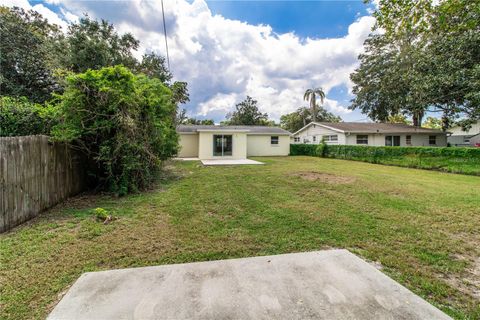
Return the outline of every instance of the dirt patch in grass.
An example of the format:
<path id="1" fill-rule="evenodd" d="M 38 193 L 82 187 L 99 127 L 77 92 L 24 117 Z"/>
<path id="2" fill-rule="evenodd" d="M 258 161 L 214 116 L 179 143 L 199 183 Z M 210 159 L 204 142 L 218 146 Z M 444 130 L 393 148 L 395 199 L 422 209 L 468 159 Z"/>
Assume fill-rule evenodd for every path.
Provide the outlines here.
<path id="1" fill-rule="evenodd" d="M 327 173 L 318 172 L 312 171 L 304 171 L 302 172 L 298 172 L 293 174 L 293 176 L 299 177 L 306 180 L 311 181 L 319 181 L 328 183 L 333 184 L 347 184 L 355 182 L 355 178 L 353 177 L 340 176 Z"/>
<path id="2" fill-rule="evenodd" d="M 470 295 L 476 300 L 480 300 L 480 259 L 478 257 L 471 262 L 470 267 L 466 268 L 464 274 L 460 276 L 458 275 L 444 275 L 448 283 L 449 283 L 463 293 L 463 294 Z M 462 256 L 458 259 L 467 259 Z"/>

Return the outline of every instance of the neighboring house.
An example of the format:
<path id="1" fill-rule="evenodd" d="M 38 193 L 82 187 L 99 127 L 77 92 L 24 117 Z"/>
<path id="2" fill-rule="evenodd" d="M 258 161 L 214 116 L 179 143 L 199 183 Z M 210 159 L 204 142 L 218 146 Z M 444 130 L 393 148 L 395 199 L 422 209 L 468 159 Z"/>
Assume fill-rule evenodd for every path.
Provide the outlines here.
<path id="1" fill-rule="evenodd" d="M 402 124 L 376 123 L 366 123 L 344 122 L 335 123 L 319 122 L 312 122 L 296 132 L 291 137 L 291 143 L 298 144 L 319 144 L 323 139 L 327 144 L 350 145 L 389 146 L 447 146 L 447 141 L 446 133 L 436 129 L 420 128 L 413 126 Z"/>
<path id="2" fill-rule="evenodd" d="M 453 146 L 474 146 L 480 143 L 480 120 L 473 124 L 472 123 L 472 127 L 467 131 L 463 131 L 461 126 L 456 126 L 448 130 L 452 133 L 447 139 L 448 143 Z"/>
<path id="3" fill-rule="evenodd" d="M 289 154 L 290 138 L 291 133 L 278 127 L 258 126 L 227 126 L 205 125 L 181 125 L 176 128 L 179 135 L 180 150 L 177 157 L 184 158 L 215 159 L 244 159 L 251 156 L 286 156 Z"/>

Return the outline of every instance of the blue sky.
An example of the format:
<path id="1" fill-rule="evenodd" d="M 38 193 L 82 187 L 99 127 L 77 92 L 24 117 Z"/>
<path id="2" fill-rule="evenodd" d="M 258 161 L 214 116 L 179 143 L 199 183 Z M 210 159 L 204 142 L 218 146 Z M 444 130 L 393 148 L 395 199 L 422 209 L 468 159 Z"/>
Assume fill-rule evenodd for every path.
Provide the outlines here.
<path id="1" fill-rule="evenodd" d="M 361 1 L 239 1 L 164 0 L 171 66 L 175 79 L 189 82 L 190 102 L 184 106 L 190 116 L 201 118 L 212 118 L 218 123 L 239 102 L 249 95 L 258 100 L 261 110 L 278 122 L 281 115 L 307 105 L 302 99 L 304 90 L 313 87 L 322 87 L 327 93 L 326 108 L 347 121 L 364 120 L 365 116 L 356 111 L 347 110 L 352 96 L 349 75 L 358 65 L 357 57 L 363 50 L 363 42 L 370 32 L 375 20 L 367 10 L 368 6 Z M 73 0 L 49 0 L 39 1 L 17 0 L 0 0 L 2 4 L 36 10 L 51 21 L 65 28 L 85 13 L 94 18 L 110 20 L 120 32 L 130 32 L 141 41 L 141 48 L 135 53 L 139 58 L 145 52 L 151 51 L 165 55 L 160 0 L 87 1 Z"/>
<path id="2" fill-rule="evenodd" d="M 207 1 L 209 7 L 214 14 L 219 14 L 227 18 L 236 20 L 245 21 L 251 24 L 267 24 L 273 27 L 273 30 L 278 33 L 282 33 L 293 32 L 301 37 L 322 38 L 334 38 L 346 35 L 348 26 L 357 19 L 360 15 L 367 15 L 367 7 L 361 0 L 357 1 L 353 0 L 349 1 L 220 1 Z"/>

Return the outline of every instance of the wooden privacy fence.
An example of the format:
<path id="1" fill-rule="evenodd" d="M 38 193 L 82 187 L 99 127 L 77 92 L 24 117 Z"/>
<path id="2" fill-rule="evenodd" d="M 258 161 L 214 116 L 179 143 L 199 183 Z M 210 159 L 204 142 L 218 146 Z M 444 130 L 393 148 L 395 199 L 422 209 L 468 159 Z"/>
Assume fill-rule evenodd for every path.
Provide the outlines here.
<path id="1" fill-rule="evenodd" d="M 42 211 L 83 190 L 85 186 L 85 174 L 80 155 L 65 144 L 50 143 L 47 136 L 39 135 L 35 136 L 9 137 L 0 138 L 0 232 L 3 232 L 36 216 Z"/>

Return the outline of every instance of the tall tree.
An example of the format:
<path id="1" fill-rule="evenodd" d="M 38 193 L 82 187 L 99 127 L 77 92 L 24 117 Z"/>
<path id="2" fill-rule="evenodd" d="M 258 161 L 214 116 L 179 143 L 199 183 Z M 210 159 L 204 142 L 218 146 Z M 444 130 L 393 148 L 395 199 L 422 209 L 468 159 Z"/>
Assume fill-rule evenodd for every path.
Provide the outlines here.
<path id="1" fill-rule="evenodd" d="M 65 58 L 65 63 L 68 69 L 76 73 L 85 71 L 89 69 L 99 69 L 103 67 L 117 65 L 121 64 L 131 69 L 136 68 L 137 62 L 133 55 L 133 51 L 138 49 L 139 41 L 130 33 L 119 35 L 112 24 L 105 20 L 97 21 L 85 16 L 77 22 L 69 26 L 67 40 L 69 53 Z"/>
<path id="2" fill-rule="evenodd" d="M 434 117 L 427 117 L 423 125 L 423 127 L 427 128 L 436 129 L 441 129 L 442 127 L 442 120 Z"/>
<path id="3" fill-rule="evenodd" d="M 257 100 L 255 100 L 249 96 L 244 100 L 236 105 L 236 109 L 231 113 L 227 114 L 226 119 L 227 117 L 228 124 L 233 125 L 268 125 L 268 114 L 260 112 L 257 104 Z"/>
<path id="4" fill-rule="evenodd" d="M 365 42 L 365 53 L 359 56 L 360 65 L 350 77 L 354 85 L 352 92 L 355 96 L 350 107 L 352 109 L 359 109 L 372 119 L 385 122 L 391 116 L 403 113 L 412 117 L 414 125 L 420 126 L 424 112 L 428 105 L 423 96 L 423 91 L 415 89 L 419 83 L 418 71 L 413 61 L 418 58 L 418 52 L 415 52 L 411 46 L 403 49 L 405 54 L 399 55 L 398 46 L 392 44 L 388 38 L 381 34 L 377 34 L 369 37 Z"/>
<path id="5" fill-rule="evenodd" d="M 427 112 L 441 112 L 443 129 L 448 128 L 454 119 L 460 117 L 475 121 L 480 118 L 480 42 L 480 2 L 468 0 L 442 0 L 434 6 L 430 0 L 405 0 L 403 1 L 380 1 L 378 10 L 374 14 L 377 21 L 376 27 L 384 31 L 369 36 L 365 43 L 365 54 L 360 56 L 360 66 L 351 76 L 354 85 L 353 91 L 356 96 L 352 102 L 351 109 L 359 109 L 375 120 L 385 121 L 389 115 L 400 113 L 411 115 L 415 125 L 420 126 L 423 115 Z"/>
<path id="6" fill-rule="evenodd" d="M 36 11 L 28 11 L 18 8 L 0 7 L 0 32 L 1 36 L 0 47 L 0 94 L 10 96 L 24 96 L 32 101 L 41 103 L 50 98 L 50 93 L 59 89 L 54 73 L 55 67 L 59 65 L 58 60 L 64 53 L 61 46 L 63 36 L 58 27 L 49 23 Z"/>
<path id="7" fill-rule="evenodd" d="M 280 120 L 280 124 L 282 128 L 293 133 L 297 131 L 309 123 L 313 121 L 311 110 L 309 108 L 301 107 L 294 112 L 281 116 Z M 341 118 L 328 111 L 324 108 L 318 105 L 317 104 L 315 113 L 317 116 L 317 121 L 326 122 L 339 122 L 343 120 Z"/>
<path id="8" fill-rule="evenodd" d="M 151 53 L 147 53 L 143 55 L 140 63 L 135 67 L 135 71 L 142 73 L 146 75 L 151 78 L 156 78 L 160 80 L 164 83 L 169 83 L 172 78 L 172 74 L 168 69 L 166 65 L 165 58 L 152 52 Z"/>
<path id="9" fill-rule="evenodd" d="M 316 109 L 315 109 L 317 105 L 316 100 L 316 98 L 317 94 L 320 100 L 320 105 L 324 104 L 325 94 L 322 88 L 313 88 L 311 89 L 307 89 L 304 94 L 304 99 L 305 101 L 309 101 L 310 105 L 312 119 L 313 121 L 317 121 Z"/>
<path id="10" fill-rule="evenodd" d="M 192 118 L 188 118 L 181 123 L 183 124 L 200 125 L 215 125 L 214 120 L 210 119 L 200 119 Z"/>
<path id="11" fill-rule="evenodd" d="M 389 123 L 400 124 L 406 124 L 410 125 L 413 123 L 407 119 L 405 115 L 399 114 L 395 114 L 397 115 L 392 115 L 387 118 L 387 122 Z"/>

